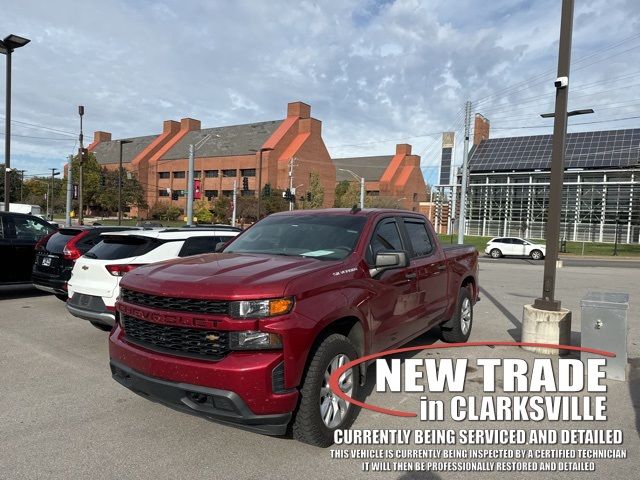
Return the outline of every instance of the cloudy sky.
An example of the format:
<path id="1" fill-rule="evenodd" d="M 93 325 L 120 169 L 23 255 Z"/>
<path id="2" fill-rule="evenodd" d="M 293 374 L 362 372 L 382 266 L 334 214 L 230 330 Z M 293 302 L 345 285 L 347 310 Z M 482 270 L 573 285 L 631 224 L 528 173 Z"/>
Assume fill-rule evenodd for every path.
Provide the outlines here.
<path id="1" fill-rule="evenodd" d="M 552 110 L 561 0 L 268 0 L 21 0 L 2 6 L 0 36 L 13 33 L 31 38 L 31 43 L 13 55 L 12 166 L 42 175 L 51 167 L 59 167 L 74 149 L 78 126 L 77 105 L 85 105 L 85 136 L 90 139 L 94 130 L 112 131 L 114 138 L 159 133 L 163 119 L 198 118 L 208 127 L 283 118 L 287 102 L 301 100 L 312 105 L 312 115 L 323 121 L 323 137 L 333 157 L 393 153 L 395 143 L 408 142 L 421 156 L 426 179 L 435 182 L 442 130 L 462 131 L 462 108 L 465 100 L 474 101 L 474 112 L 481 112 L 492 121 L 492 137 L 550 133 L 552 121 L 539 118 L 538 114 Z M 597 114 L 573 118 L 570 123 L 598 122 L 571 126 L 570 131 L 640 127 L 640 113 L 640 2 L 636 0 L 576 0 L 570 108 L 594 107 Z M 4 81 L 2 77 L 0 93 L 4 99 Z M 0 122 L 4 123 L 4 108 L 0 109 Z"/>

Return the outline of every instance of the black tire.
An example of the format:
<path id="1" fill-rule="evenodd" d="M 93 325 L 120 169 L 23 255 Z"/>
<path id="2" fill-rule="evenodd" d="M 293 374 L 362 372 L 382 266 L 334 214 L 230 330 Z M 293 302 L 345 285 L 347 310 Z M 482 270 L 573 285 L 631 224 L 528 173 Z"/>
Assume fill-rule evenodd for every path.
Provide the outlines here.
<path id="1" fill-rule="evenodd" d="M 535 249 L 537 250 L 532 250 L 530 253 L 530 257 L 534 260 L 540 260 L 544 258 L 542 251 Z"/>
<path id="2" fill-rule="evenodd" d="M 331 428 L 325 424 L 322 418 L 320 409 L 321 391 L 325 374 L 332 360 L 339 355 L 346 355 L 350 361 L 359 358 L 355 348 L 345 336 L 333 333 L 323 340 L 312 355 L 310 362 L 305 372 L 300 393 L 300 401 L 292 424 L 293 437 L 301 442 L 320 447 L 328 447 L 334 443 L 333 436 L 336 429 L 345 429 L 350 427 L 357 415 L 359 408 L 352 404 L 348 404 L 346 412 L 341 422 Z M 360 381 L 359 368 L 353 368 L 352 373 L 352 397 L 357 399 L 360 389 Z"/>
<path id="3" fill-rule="evenodd" d="M 503 256 L 503 255 L 500 249 L 495 248 L 490 251 L 490 256 L 495 259 L 500 258 Z"/>
<path id="4" fill-rule="evenodd" d="M 441 325 L 441 338 L 444 342 L 451 343 L 463 343 L 468 341 L 473 325 L 473 303 L 470 288 L 462 287 L 459 292 L 456 310 L 451 319 Z M 470 308 L 468 322 L 462 320 L 463 306 Z"/>
<path id="5" fill-rule="evenodd" d="M 89 322 L 96 328 L 102 331 L 109 332 L 111 331 L 112 327 L 108 325 L 97 322 L 91 321 Z"/>
<path id="6" fill-rule="evenodd" d="M 68 296 L 65 294 L 54 294 L 56 298 L 64 302 L 66 302 L 68 300 Z"/>

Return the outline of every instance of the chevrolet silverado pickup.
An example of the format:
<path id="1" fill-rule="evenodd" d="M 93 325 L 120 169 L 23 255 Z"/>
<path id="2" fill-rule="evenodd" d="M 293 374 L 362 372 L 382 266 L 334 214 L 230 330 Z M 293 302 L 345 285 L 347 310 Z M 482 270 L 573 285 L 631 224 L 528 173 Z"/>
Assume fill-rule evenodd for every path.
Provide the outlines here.
<path id="1" fill-rule="evenodd" d="M 422 215 L 397 210 L 355 209 L 305 210 L 270 215 L 227 243 L 217 252 L 140 267 L 122 277 L 121 293 L 116 304 L 117 320 L 109 338 L 110 364 L 113 378 L 137 394 L 175 409 L 266 434 L 283 435 L 290 428 L 294 438 L 316 446 L 330 446 L 334 430 L 349 428 L 357 413 L 356 407 L 333 393 L 327 383 L 332 372 L 357 357 L 401 346 L 437 325 L 445 342 L 466 342 L 473 322 L 473 307 L 478 297 L 477 249 L 465 246 L 442 248 L 429 221 Z M 367 366 L 362 365 L 345 372 L 338 381 L 342 390 L 354 399 L 362 396 Z"/>

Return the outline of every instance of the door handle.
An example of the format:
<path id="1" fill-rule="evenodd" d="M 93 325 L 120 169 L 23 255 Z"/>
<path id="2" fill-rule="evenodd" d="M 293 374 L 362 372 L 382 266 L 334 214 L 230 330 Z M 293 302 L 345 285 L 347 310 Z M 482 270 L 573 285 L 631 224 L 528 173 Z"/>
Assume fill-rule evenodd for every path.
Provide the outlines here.
<path id="1" fill-rule="evenodd" d="M 417 274 L 414 272 L 410 273 L 405 274 L 405 279 L 409 280 L 417 278 Z"/>

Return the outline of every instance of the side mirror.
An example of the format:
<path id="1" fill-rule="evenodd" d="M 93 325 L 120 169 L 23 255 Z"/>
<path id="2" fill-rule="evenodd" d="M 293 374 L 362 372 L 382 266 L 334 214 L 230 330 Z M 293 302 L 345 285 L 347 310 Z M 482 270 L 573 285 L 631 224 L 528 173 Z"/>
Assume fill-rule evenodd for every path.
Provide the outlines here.
<path id="1" fill-rule="evenodd" d="M 222 252 L 222 251 L 226 246 L 228 242 L 217 242 L 214 251 L 216 253 Z"/>
<path id="2" fill-rule="evenodd" d="M 404 268 L 409 266 L 409 260 L 407 252 L 403 251 L 381 251 L 376 254 L 374 262 L 374 266 L 369 272 L 372 277 L 374 277 L 387 270 L 399 268 Z"/>

